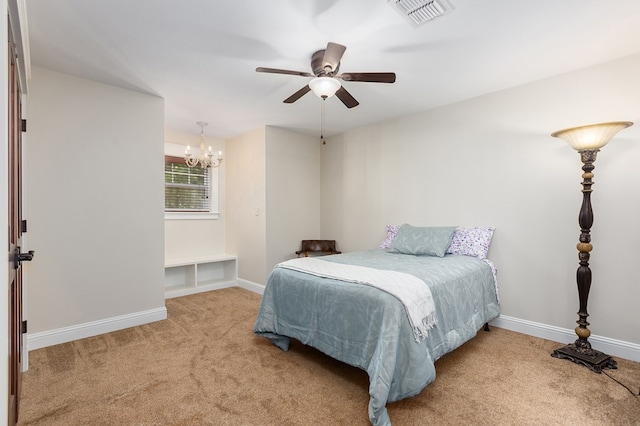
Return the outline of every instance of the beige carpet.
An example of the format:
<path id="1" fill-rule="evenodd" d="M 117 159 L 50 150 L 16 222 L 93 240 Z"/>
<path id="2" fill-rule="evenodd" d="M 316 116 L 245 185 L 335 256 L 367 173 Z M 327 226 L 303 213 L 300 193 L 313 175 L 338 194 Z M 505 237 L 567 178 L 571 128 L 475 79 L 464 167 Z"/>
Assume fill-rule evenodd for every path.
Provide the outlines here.
<path id="1" fill-rule="evenodd" d="M 289 352 L 283 352 L 265 339 L 254 336 L 252 330 L 260 299 L 259 295 L 237 288 L 232 288 L 167 300 L 168 320 L 30 352 L 30 369 L 24 376 L 19 425 L 367 425 L 368 379 L 365 372 L 338 362 L 295 341 Z M 549 356 L 559 344 L 496 328 L 489 332 L 480 331 L 477 337 L 436 363 L 437 379 L 418 396 L 387 405 L 393 425 L 640 425 L 640 398 L 604 374 L 596 374 L 581 366 Z M 640 364 L 618 359 L 619 369 L 606 371 L 638 394 L 640 386 Z"/>

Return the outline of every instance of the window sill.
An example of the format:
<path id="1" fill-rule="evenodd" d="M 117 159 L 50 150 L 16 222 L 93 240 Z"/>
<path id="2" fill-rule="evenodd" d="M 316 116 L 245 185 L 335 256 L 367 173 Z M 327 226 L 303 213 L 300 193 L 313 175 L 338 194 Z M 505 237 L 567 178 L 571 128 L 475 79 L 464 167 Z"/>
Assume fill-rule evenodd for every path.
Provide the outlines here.
<path id="1" fill-rule="evenodd" d="M 183 212 L 185 213 L 171 212 L 165 212 L 165 220 L 215 220 L 219 219 L 219 212 L 205 213 L 197 213 L 195 212 L 191 213 Z"/>

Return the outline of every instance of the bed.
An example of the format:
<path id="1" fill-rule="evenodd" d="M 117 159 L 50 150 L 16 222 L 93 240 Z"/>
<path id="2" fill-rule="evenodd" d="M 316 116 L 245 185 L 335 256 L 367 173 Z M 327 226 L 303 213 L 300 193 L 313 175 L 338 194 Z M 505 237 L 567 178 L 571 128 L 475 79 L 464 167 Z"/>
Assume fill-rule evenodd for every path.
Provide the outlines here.
<path id="1" fill-rule="evenodd" d="M 288 350 L 291 337 L 313 347 L 338 360 L 365 370 L 370 378 L 368 415 L 372 425 L 391 425 L 385 404 L 416 395 L 436 378 L 434 362 L 473 337 L 487 323 L 499 315 L 497 285 L 494 266 L 484 256 L 472 255 L 475 251 L 453 249 L 453 237 L 463 229 L 479 229 L 450 227 L 448 240 L 439 241 L 439 252 L 426 254 L 423 246 L 416 250 L 425 235 L 432 237 L 434 227 L 416 233 L 416 228 L 403 233 L 403 225 L 396 230 L 395 240 L 382 248 L 340 254 L 313 259 L 303 258 L 283 262 L 275 266 L 268 279 L 254 328 L 256 334 L 267 338 L 284 351 Z M 406 286 L 399 281 L 402 277 L 412 277 L 422 283 L 424 294 L 414 297 L 396 293 L 396 289 L 406 292 Z M 428 311 L 422 321 L 415 321 L 415 302 Z M 398 240 L 410 233 L 411 241 L 403 246 Z M 390 287 L 384 287 L 383 281 L 393 281 Z M 362 270 L 370 275 L 366 278 L 360 278 Z M 429 248 L 435 244 L 431 238 Z"/>

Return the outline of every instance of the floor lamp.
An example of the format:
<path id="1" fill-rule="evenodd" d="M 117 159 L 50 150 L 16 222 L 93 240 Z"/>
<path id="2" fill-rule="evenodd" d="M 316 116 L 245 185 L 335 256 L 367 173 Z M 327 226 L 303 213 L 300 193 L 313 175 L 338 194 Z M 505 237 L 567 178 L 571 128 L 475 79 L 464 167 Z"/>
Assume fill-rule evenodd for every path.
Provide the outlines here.
<path id="1" fill-rule="evenodd" d="M 605 368 L 615 369 L 618 365 L 610 356 L 591 348 L 588 338 L 591 333 L 588 327 L 587 316 L 588 318 L 587 304 L 591 283 L 592 274 L 589 265 L 590 253 L 592 249 L 590 231 L 593 221 L 593 214 L 590 197 L 592 192 L 594 163 L 599 150 L 609 142 L 615 134 L 633 124 L 629 122 L 609 122 L 566 129 L 555 132 L 550 136 L 562 138 L 579 152 L 583 164 L 582 187 L 583 198 L 578 219 L 581 232 L 577 246 L 578 251 L 579 265 L 576 275 L 579 299 L 578 326 L 574 329 L 578 339 L 573 343 L 555 350 L 551 355 L 557 358 L 570 360 L 588 367 L 594 372 L 599 373 Z"/>

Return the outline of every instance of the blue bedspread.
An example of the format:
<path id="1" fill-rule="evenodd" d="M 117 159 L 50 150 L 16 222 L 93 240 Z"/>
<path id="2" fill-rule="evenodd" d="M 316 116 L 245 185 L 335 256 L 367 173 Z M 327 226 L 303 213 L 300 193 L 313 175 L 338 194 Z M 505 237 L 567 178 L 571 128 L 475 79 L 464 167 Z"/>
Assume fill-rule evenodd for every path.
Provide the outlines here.
<path id="1" fill-rule="evenodd" d="M 254 329 L 256 334 L 266 337 L 283 350 L 288 350 L 290 338 L 295 338 L 304 344 L 312 346 L 336 359 L 367 371 L 370 379 L 369 419 L 373 425 L 391 425 L 385 404 L 415 395 L 435 379 L 435 361 L 472 338 L 485 323 L 497 317 L 499 313 L 495 283 L 490 265 L 473 257 L 448 255 L 443 258 L 389 253 L 383 250 L 369 250 L 324 257 L 327 261 L 352 264 L 409 273 L 423 280 L 430 287 L 436 306 L 437 324 L 431 329 L 426 339 L 416 342 L 403 305 L 393 296 L 371 286 L 317 277 L 293 270 L 276 267 L 269 276 Z"/>

